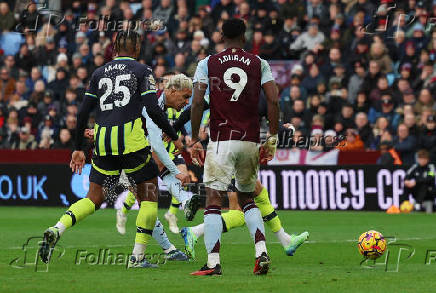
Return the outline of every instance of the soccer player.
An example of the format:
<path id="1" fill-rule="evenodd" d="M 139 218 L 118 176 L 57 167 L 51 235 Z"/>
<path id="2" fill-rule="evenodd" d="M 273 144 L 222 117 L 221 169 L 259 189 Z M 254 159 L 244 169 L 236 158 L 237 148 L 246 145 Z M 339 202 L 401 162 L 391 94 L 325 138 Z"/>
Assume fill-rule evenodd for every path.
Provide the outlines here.
<path id="1" fill-rule="evenodd" d="M 194 79 L 194 95 L 191 110 L 192 139 L 194 143 L 191 154 L 194 163 L 201 163 L 203 151 L 198 137 L 200 124 L 203 113 L 205 92 L 209 87 L 210 111 L 210 138 L 206 155 L 203 181 L 206 187 L 206 208 L 204 214 L 204 240 L 208 255 L 207 263 L 198 271 L 191 273 L 195 275 L 222 275 L 219 255 L 220 247 L 220 240 L 223 228 L 221 217 L 221 211 L 222 199 L 225 195 L 233 176 L 235 176 L 235 185 L 238 191 L 238 201 L 244 213 L 245 221 L 255 244 L 255 261 L 254 274 L 266 274 L 269 269 L 270 260 L 266 248 L 264 226 L 260 212 L 253 199 L 259 165 L 259 140 L 260 126 L 258 114 L 258 108 L 259 95 L 262 87 L 266 95 L 268 106 L 269 131 L 270 135 L 263 147 L 268 159 L 272 159 L 277 145 L 279 117 L 278 92 L 268 63 L 264 60 L 243 50 L 245 39 L 245 23 L 239 19 L 228 19 L 222 26 L 222 35 L 226 49 L 220 53 L 210 56 L 199 62 Z"/>
<path id="2" fill-rule="evenodd" d="M 299 235 L 289 235 L 283 228 L 279 217 L 270 202 L 267 190 L 258 179 L 256 183 L 254 202 L 261 212 L 263 220 L 276 236 L 284 249 L 286 255 L 293 256 L 298 247 L 302 245 L 309 235 L 309 232 L 304 232 Z M 245 224 L 244 215 L 239 205 L 236 192 L 228 192 L 229 204 L 229 211 L 221 215 L 223 226 L 223 232 L 227 232 L 234 228 L 240 227 Z M 204 222 L 194 227 L 185 227 L 181 229 L 181 235 L 185 243 L 185 250 L 189 258 L 195 258 L 195 245 L 199 237 L 201 237 L 204 233 Z"/>
<path id="3" fill-rule="evenodd" d="M 145 268 L 158 266 L 148 262 L 144 256 L 146 245 L 152 237 L 152 233 L 157 217 L 157 181 L 158 169 L 151 155 L 150 149 L 147 145 L 143 127 L 143 110 L 173 141 L 177 141 L 176 146 L 182 148 L 177 134 L 171 126 L 157 103 L 155 81 L 151 69 L 135 60 L 140 51 L 140 37 L 138 33 L 130 30 L 118 32 L 115 41 L 115 50 L 117 57 L 112 61 L 99 68 L 93 73 L 80 110 L 78 114 L 76 142 L 70 165 L 73 171 L 80 174 L 85 163 L 85 155 L 82 149 L 83 135 L 90 112 L 96 108 L 95 125 L 95 147 L 89 181 L 89 190 L 87 196 L 73 204 L 54 226 L 49 228 L 44 232 L 43 241 L 39 250 L 39 254 L 43 262 L 48 262 L 55 245 L 65 230 L 92 214 L 98 209 L 104 200 L 103 185 L 109 181 L 118 180 L 122 169 L 133 179 L 136 185 L 137 197 L 140 207 L 136 222 L 137 229 L 134 248 L 128 266 Z M 184 183 L 188 181 L 188 174 L 178 174 L 177 177 Z"/>
<path id="4" fill-rule="evenodd" d="M 160 171 L 160 176 L 163 181 L 168 187 L 170 193 L 173 197 L 172 201 L 180 202 L 185 211 L 185 215 L 188 221 L 192 220 L 198 208 L 199 200 L 199 196 L 195 193 L 191 198 L 191 193 L 184 191 L 181 187 L 181 182 L 173 174 L 181 173 L 187 174 L 187 168 L 182 157 L 173 153 L 176 149 L 172 142 L 162 142 L 161 136 L 157 132 L 152 138 L 151 135 L 155 132 L 149 129 L 149 140 L 156 138 L 156 141 L 152 144 L 153 148 L 153 157 L 157 163 Z M 170 77 L 165 85 L 165 89 L 159 98 L 159 105 L 162 109 L 173 115 L 180 112 L 189 102 L 192 91 L 192 80 L 183 74 L 178 74 Z M 127 220 L 127 213 L 135 202 L 135 196 L 130 190 L 121 209 L 117 211 L 117 229 L 119 233 L 125 234 L 125 224 Z M 178 228 L 176 222 L 172 229 L 177 228 L 177 231 L 171 231 L 178 234 Z M 152 122 L 147 120 L 147 130 Z M 179 116 L 174 116 L 174 120 Z M 170 231 L 171 229 L 171 221 L 170 223 Z"/>

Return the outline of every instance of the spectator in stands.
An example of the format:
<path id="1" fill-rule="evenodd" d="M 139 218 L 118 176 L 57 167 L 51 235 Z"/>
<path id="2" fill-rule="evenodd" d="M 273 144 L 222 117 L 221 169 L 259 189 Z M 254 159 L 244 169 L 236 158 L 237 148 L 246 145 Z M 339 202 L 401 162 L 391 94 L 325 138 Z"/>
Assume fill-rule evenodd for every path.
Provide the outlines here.
<path id="1" fill-rule="evenodd" d="M 415 163 L 415 153 L 417 142 L 416 136 L 409 135 L 409 131 L 408 127 L 404 124 L 400 124 L 398 127 L 397 136 L 394 137 L 393 142 L 394 149 L 398 152 L 404 165 L 410 166 Z"/>
<path id="2" fill-rule="evenodd" d="M 373 143 L 374 138 L 372 130 L 367 117 L 366 113 L 362 112 L 358 112 L 360 113 L 357 113 L 355 118 L 356 130 L 357 130 L 360 137 L 364 143 L 366 149 L 369 149 Z"/>
<path id="3" fill-rule="evenodd" d="M 0 3 L 0 28 L 1 32 L 7 32 L 12 31 L 15 26 L 15 21 L 13 13 L 10 10 L 8 3 L 4 2 Z"/>
<path id="4" fill-rule="evenodd" d="M 420 133 L 420 130 L 417 125 L 416 122 L 416 117 L 414 113 L 406 113 L 408 114 L 404 114 L 404 123 L 407 127 L 409 130 L 409 134 L 415 136 L 417 139 Z"/>
<path id="5" fill-rule="evenodd" d="M 317 85 L 321 82 L 325 80 L 319 71 L 319 69 L 318 65 L 314 64 L 310 67 L 309 75 L 304 78 L 301 84 L 307 91 L 308 95 L 316 94 L 317 92 Z"/>
<path id="6" fill-rule="evenodd" d="M 351 128 L 355 129 L 355 125 L 353 117 L 354 117 L 353 108 L 354 107 L 350 104 L 348 103 L 344 103 L 342 107 L 340 116 L 338 118 L 342 123 L 346 129 Z"/>
<path id="7" fill-rule="evenodd" d="M 377 120 L 373 129 L 373 133 L 374 139 L 373 143 L 371 147 L 372 149 L 376 149 L 379 148 L 379 144 L 383 141 L 392 141 L 392 137 L 390 133 L 389 120 L 385 117 L 379 117 Z"/>
<path id="8" fill-rule="evenodd" d="M 379 103 L 383 95 L 392 93 L 391 92 L 390 88 L 389 90 L 389 85 L 387 77 L 384 75 L 382 75 L 378 78 L 377 83 L 377 87 L 371 90 L 369 96 L 369 100 L 373 108 L 379 108 Z"/>
<path id="9" fill-rule="evenodd" d="M 380 165 L 389 166 L 398 165 L 402 165 L 402 162 L 398 154 L 394 149 L 392 145 L 391 141 L 382 141 L 380 144 L 380 156 L 377 160 L 377 164 Z"/>
<path id="10" fill-rule="evenodd" d="M 15 83 L 16 83 L 15 79 L 10 76 L 10 72 L 8 68 L 3 66 L 0 70 L 0 103 L 8 104 L 6 103 L 8 103 L 11 96 L 15 91 Z"/>
<path id="11" fill-rule="evenodd" d="M 29 129 L 26 127 L 21 127 L 20 131 L 19 132 L 19 139 L 18 141 L 14 141 L 12 145 L 11 146 L 12 149 L 25 150 L 31 150 L 36 149 L 37 145 L 37 142 L 34 135 L 31 134 Z"/>
<path id="12" fill-rule="evenodd" d="M 348 83 L 348 90 L 349 94 L 348 101 L 351 103 L 355 103 L 357 99 L 358 93 L 359 95 L 359 90 L 364 81 L 365 75 L 365 69 L 364 65 L 361 61 L 357 61 L 355 62 L 354 63 L 354 72 L 355 72 L 351 77 L 349 82 Z"/>
<path id="13" fill-rule="evenodd" d="M 381 101 L 381 111 L 377 111 L 373 106 L 370 110 L 368 116 L 370 123 L 375 123 L 376 120 L 380 117 L 386 117 L 389 122 L 390 126 L 392 130 L 396 130 L 400 121 L 400 115 L 396 112 L 394 110 L 394 104 L 392 98 L 392 96 L 388 93 L 387 93 L 382 96 Z"/>
<path id="14" fill-rule="evenodd" d="M 423 111 L 423 107 L 427 107 L 431 109 L 435 110 L 436 106 L 434 105 L 436 105 L 433 98 L 432 99 L 432 95 L 429 89 L 425 88 L 420 91 L 419 97 L 414 109 L 416 113 L 420 113 Z"/>
<path id="15" fill-rule="evenodd" d="M 324 150 L 324 144 L 323 131 L 320 127 L 316 126 L 315 125 L 312 131 L 311 130 L 310 145 L 310 151 L 318 151 L 320 152 Z"/>
<path id="16" fill-rule="evenodd" d="M 370 103 L 365 92 L 363 91 L 359 91 L 357 95 L 356 101 L 354 103 L 354 112 L 357 113 L 361 112 L 366 113 L 368 113 L 370 108 Z"/>
<path id="17" fill-rule="evenodd" d="M 375 88 L 376 88 L 378 80 L 381 75 L 379 64 L 375 60 L 371 60 L 369 64 L 369 70 L 364 80 L 364 82 L 361 89 L 364 90 L 367 95 L 369 95 L 370 91 Z"/>
<path id="18" fill-rule="evenodd" d="M 318 23 L 311 21 L 308 26 L 308 31 L 300 35 L 290 47 L 291 50 L 313 50 L 316 46 L 317 45 L 322 43 L 325 39 L 324 33 L 320 32 L 318 28 Z M 314 0 L 317 1 L 319 0 Z"/>
<path id="19" fill-rule="evenodd" d="M 71 149 L 71 151 L 74 147 L 74 146 L 71 135 L 69 130 L 64 128 L 65 129 L 61 129 L 59 137 L 59 140 L 56 141 L 53 147 L 53 148 L 58 149 Z"/>
<path id="20" fill-rule="evenodd" d="M 331 129 L 324 131 L 324 135 L 323 142 L 324 140 L 323 146 L 323 150 L 327 152 L 336 148 L 337 144 L 337 136 L 335 131 Z"/>
<path id="21" fill-rule="evenodd" d="M 343 144 L 337 146 L 337 148 L 341 151 L 362 151 L 366 148 L 364 148 L 364 144 L 359 135 L 357 131 L 357 130 L 350 128 L 346 130 L 346 136 L 345 140 Z"/>
<path id="22" fill-rule="evenodd" d="M 418 163 L 410 167 L 407 172 L 404 183 L 405 187 L 411 191 L 413 195 L 416 200 L 415 209 L 420 211 L 423 207 L 427 213 L 433 213 L 434 200 L 436 195 L 435 180 L 435 166 L 430 163 L 430 156 L 427 150 L 419 150 L 417 153 Z"/>

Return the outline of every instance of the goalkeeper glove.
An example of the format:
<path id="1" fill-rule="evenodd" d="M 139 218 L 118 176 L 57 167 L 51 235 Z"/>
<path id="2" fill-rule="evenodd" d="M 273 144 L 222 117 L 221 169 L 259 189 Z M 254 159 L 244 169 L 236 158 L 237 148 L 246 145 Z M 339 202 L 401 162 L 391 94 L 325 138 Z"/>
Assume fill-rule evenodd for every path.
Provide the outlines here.
<path id="1" fill-rule="evenodd" d="M 267 137 L 266 141 L 261 145 L 259 153 L 259 160 L 260 164 L 265 165 L 267 164 L 267 162 L 273 159 L 277 148 L 278 140 L 278 136 L 276 133 L 275 135 Z"/>

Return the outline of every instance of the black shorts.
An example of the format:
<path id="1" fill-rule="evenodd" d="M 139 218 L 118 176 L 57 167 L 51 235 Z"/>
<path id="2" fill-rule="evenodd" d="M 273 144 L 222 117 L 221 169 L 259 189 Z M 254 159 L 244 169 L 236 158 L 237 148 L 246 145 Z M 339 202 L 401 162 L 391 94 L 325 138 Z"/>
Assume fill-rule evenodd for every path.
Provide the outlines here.
<path id="1" fill-rule="evenodd" d="M 92 161 L 92 166 L 90 174 L 89 181 L 97 184 L 102 185 L 108 180 L 111 182 L 118 182 L 122 170 L 138 184 L 156 177 L 159 175 L 159 170 L 151 155 L 150 148 L 148 147 L 136 152 L 117 156 L 98 156 L 94 155 Z"/>
<path id="2" fill-rule="evenodd" d="M 184 159 L 181 155 L 177 155 L 173 160 L 173 161 L 176 166 L 181 165 L 186 165 L 186 163 Z"/>

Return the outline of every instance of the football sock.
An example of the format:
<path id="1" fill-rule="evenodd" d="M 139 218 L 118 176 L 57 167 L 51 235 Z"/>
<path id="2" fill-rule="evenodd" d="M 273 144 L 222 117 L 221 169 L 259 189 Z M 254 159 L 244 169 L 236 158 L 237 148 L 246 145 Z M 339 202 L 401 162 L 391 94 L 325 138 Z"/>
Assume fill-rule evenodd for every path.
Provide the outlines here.
<path id="1" fill-rule="evenodd" d="M 252 201 L 245 204 L 243 208 L 245 219 L 246 224 L 249 230 L 251 236 L 254 241 L 255 245 L 255 254 L 256 258 L 260 256 L 263 252 L 267 252 L 266 247 L 265 238 L 265 234 L 264 225 L 262 219 L 261 214 L 255 203 Z"/>
<path id="2" fill-rule="evenodd" d="M 278 239 L 283 247 L 285 247 L 289 245 L 291 240 L 291 236 L 285 232 L 283 228 L 282 227 L 279 231 L 275 232 L 275 234 Z"/>
<path id="3" fill-rule="evenodd" d="M 134 204 L 136 200 L 136 198 L 134 194 L 130 191 L 129 191 L 123 203 L 122 212 L 125 214 L 129 213 L 128 212 Z"/>
<path id="4" fill-rule="evenodd" d="M 208 255 L 208 259 L 207 264 L 209 268 L 213 268 L 218 264 L 220 263 L 219 257 L 220 245 L 220 240 L 222 232 L 223 226 L 222 228 L 221 210 L 221 206 L 207 206 L 204 212 L 204 240 L 206 248 Z"/>
<path id="5" fill-rule="evenodd" d="M 225 224 L 225 226 L 223 226 L 223 232 L 226 232 L 234 228 L 243 226 L 245 223 L 244 217 L 244 213 L 242 211 L 238 210 L 230 210 L 226 213 L 223 213 L 221 216 Z"/>
<path id="6" fill-rule="evenodd" d="M 191 193 L 184 190 L 183 191 L 181 183 L 174 175 L 170 174 L 167 174 L 169 175 L 164 176 L 162 180 L 165 184 L 169 190 L 170 194 L 178 200 L 178 202 L 182 203 L 182 208 L 184 205 L 184 203 L 192 197 Z"/>
<path id="7" fill-rule="evenodd" d="M 197 238 L 201 237 L 204 233 L 204 223 L 202 223 L 196 226 L 192 227 L 191 226 L 191 230 L 193 233 Z"/>
<path id="8" fill-rule="evenodd" d="M 256 205 L 259 209 L 264 222 L 268 225 L 272 232 L 276 233 L 277 232 L 282 228 L 281 222 L 273 207 L 270 202 L 268 192 L 266 188 L 264 187 L 260 193 L 254 199 Z"/>
<path id="9" fill-rule="evenodd" d="M 68 228 L 72 227 L 75 223 L 80 221 L 91 214 L 95 212 L 95 204 L 88 198 L 83 198 L 71 205 L 64 215 L 60 218 L 59 222 L 54 226 L 59 229 L 59 233 L 61 234 Z"/>
<path id="10" fill-rule="evenodd" d="M 143 258 L 146 244 L 148 243 L 152 236 L 153 230 L 156 223 L 157 217 L 157 202 L 146 201 L 142 201 L 140 205 L 139 213 L 138 213 L 136 221 L 137 230 L 135 240 L 135 246 L 133 252 L 133 256 L 135 256 L 137 260 L 141 260 Z"/>
<path id="11" fill-rule="evenodd" d="M 152 233 L 152 237 L 156 240 L 164 251 L 166 253 L 171 252 L 169 251 L 176 250 L 174 246 L 169 240 L 162 224 L 158 218 L 157 220 Z"/>
<path id="12" fill-rule="evenodd" d="M 171 204 L 168 210 L 168 212 L 174 215 L 176 215 L 179 209 L 179 207 L 181 204 L 173 195 L 172 197 Z"/>

